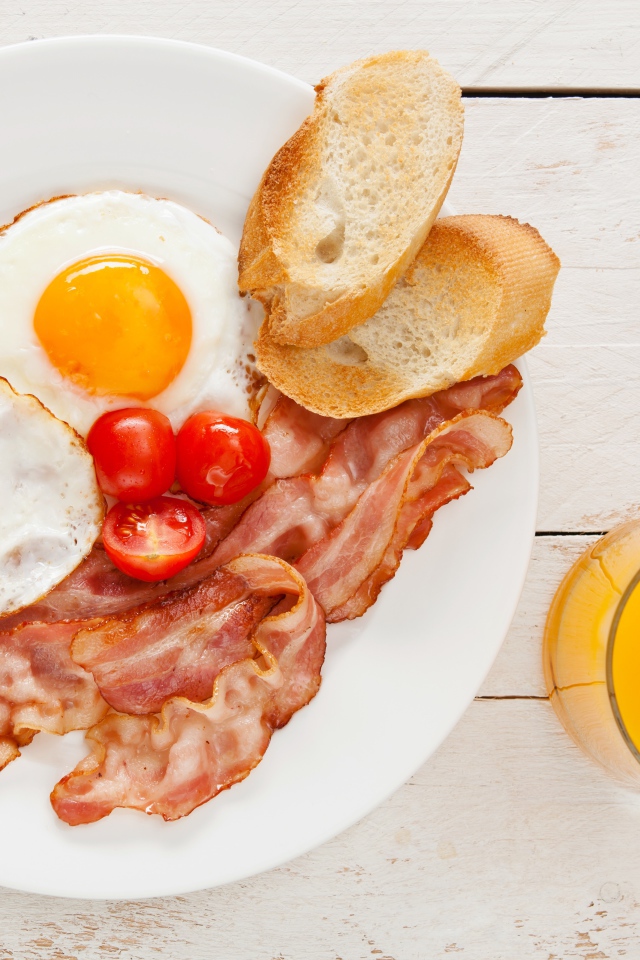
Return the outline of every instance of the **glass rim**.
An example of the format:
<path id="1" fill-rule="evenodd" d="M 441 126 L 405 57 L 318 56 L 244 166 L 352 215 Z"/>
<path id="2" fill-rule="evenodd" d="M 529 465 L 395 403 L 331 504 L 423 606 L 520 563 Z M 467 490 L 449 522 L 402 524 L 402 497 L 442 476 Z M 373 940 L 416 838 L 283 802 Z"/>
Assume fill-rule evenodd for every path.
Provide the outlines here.
<path id="1" fill-rule="evenodd" d="M 640 568 L 628 584 L 619 601 L 609 630 L 606 654 L 606 679 L 607 693 L 616 724 L 626 744 L 636 760 L 640 764 L 640 751 L 631 738 L 620 712 L 613 682 L 613 656 L 616 637 L 621 617 L 632 594 L 640 583 Z"/>

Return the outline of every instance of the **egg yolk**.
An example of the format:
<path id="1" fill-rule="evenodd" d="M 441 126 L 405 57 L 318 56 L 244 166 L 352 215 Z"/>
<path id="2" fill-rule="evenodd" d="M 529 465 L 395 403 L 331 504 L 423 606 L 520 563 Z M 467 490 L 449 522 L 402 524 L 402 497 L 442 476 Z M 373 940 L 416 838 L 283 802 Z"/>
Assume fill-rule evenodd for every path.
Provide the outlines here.
<path id="1" fill-rule="evenodd" d="M 51 362 L 61 374 L 91 394 L 123 396 L 144 400 L 155 397 L 169 386 L 182 368 L 189 353 L 192 335 L 192 321 L 190 309 L 180 289 L 161 268 L 141 258 L 125 255 L 104 255 L 87 258 L 66 268 L 51 281 L 39 300 L 34 317 L 35 332 Z"/>

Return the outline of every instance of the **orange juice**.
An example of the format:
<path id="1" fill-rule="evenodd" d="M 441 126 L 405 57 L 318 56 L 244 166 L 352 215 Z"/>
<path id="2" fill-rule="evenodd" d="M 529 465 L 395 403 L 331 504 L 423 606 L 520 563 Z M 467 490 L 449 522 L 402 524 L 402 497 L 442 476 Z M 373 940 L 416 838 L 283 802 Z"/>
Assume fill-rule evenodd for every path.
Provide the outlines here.
<path id="1" fill-rule="evenodd" d="M 640 785 L 640 521 L 633 521 L 617 528 L 588 549 L 570 570 L 557 591 L 547 618 L 544 643 L 544 666 L 549 696 L 566 729 L 585 750 L 614 775 Z"/>

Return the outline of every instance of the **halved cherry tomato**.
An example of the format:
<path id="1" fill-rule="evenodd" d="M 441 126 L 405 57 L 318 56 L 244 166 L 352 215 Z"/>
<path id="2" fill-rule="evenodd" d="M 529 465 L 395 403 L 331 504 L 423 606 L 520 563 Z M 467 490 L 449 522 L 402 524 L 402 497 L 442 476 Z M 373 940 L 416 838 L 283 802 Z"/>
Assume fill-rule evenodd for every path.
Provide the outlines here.
<path id="1" fill-rule="evenodd" d="M 125 408 L 102 415 L 93 425 L 87 438 L 87 445 L 94 459 L 98 482 L 104 493 L 126 502 L 137 503 L 157 497 L 169 489 L 175 479 L 176 453 L 175 439 L 169 419 L 158 411 L 144 408 Z"/>
<path id="2" fill-rule="evenodd" d="M 270 462 L 270 447 L 258 429 L 249 422 L 212 411 L 193 414 L 183 425 L 177 436 L 177 478 L 183 490 L 192 498 L 203 503 L 222 505 L 237 502 L 253 490 L 266 477 Z"/>
<path id="3" fill-rule="evenodd" d="M 172 576 L 188 565 L 201 549 L 205 539 L 206 527 L 200 511 L 192 504 L 182 499 L 162 496 L 141 504 L 129 505 L 118 503 L 110 509 L 104 521 L 102 533 L 104 547 L 108 555 L 118 568 L 133 577 L 149 582 L 159 581 Z"/>

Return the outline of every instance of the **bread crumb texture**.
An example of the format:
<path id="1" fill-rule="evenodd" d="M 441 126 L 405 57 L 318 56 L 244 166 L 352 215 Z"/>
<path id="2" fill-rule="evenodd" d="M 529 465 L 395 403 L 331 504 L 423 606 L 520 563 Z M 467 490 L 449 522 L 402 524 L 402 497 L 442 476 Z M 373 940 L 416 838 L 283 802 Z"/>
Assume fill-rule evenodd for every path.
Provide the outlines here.
<path id="1" fill-rule="evenodd" d="M 379 412 L 412 397 L 425 396 L 474 376 L 494 374 L 538 343 L 542 334 L 560 261 L 533 227 L 506 216 L 470 215 L 438 219 L 417 256 L 375 315 L 328 344 L 307 349 L 279 343 L 265 320 L 256 343 L 257 365 L 276 387 L 306 407 L 321 414 L 344 418 Z"/>
<path id="2" fill-rule="evenodd" d="M 463 111 L 458 84 L 425 51 L 403 51 L 371 57 L 337 71 L 318 85 L 314 112 L 273 158 L 249 207 L 240 250 L 239 288 L 262 301 L 268 312 L 269 335 L 273 341 L 309 347 L 334 341 L 374 315 L 422 246 L 442 204 L 455 169 L 463 135 Z"/>

